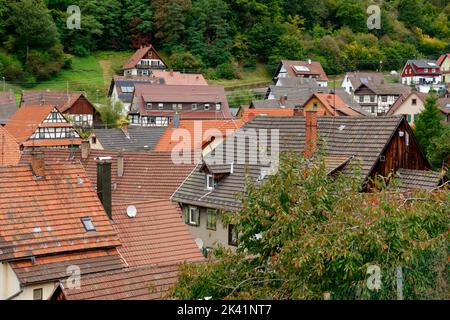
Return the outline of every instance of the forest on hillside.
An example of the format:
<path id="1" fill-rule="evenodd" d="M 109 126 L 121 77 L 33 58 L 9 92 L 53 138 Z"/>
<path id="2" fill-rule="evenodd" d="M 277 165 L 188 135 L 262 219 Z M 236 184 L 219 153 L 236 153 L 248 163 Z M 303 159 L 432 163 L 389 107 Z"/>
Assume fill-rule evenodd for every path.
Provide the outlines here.
<path id="1" fill-rule="evenodd" d="M 60 72 L 62 68 L 70 68 L 71 56 L 86 56 L 97 50 L 129 50 L 151 43 L 167 55 L 170 66 L 175 69 L 201 70 L 210 78 L 239 78 L 242 68 L 252 68 L 259 62 L 266 64 L 271 71 L 280 59 L 302 59 L 309 58 L 320 61 L 328 74 L 337 74 L 350 70 L 379 69 L 381 60 L 383 70 L 400 69 L 407 59 L 415 57 L 437 58 L 441 52 L 450 51 L 450 0 L 304 0 L 300 1 L 280 0 L 82 0 L 75 1 L 81 10 L 81 29 L 67 29 L 66 22 L 69 16 L 67 8 L 75 3 L 71 0 L 0 0 L 0 76 L 10 81 L 34 82 L 48 79 Z M 376 4 L 381 7 L 381 29 L 368 30 L 366 22 L 368 17 L 367 7 Z"/>

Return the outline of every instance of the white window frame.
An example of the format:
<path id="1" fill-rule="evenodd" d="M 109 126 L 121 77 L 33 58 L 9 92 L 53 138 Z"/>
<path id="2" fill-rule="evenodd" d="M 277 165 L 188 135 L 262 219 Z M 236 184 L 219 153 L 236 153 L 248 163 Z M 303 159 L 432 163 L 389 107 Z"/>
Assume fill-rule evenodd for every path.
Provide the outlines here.
<path id="1" fill-rule="evenodd" d="M 214 188 L 214 175 L 212 174 L 207 174 L 206 177 L 206 189 L 209 190 L 213 190 Z M 212 186 L 211 184 L 212 181 Z"/>
<path id="2" fill-rule="evenodd" d="M 197 216 L 195 215 L 199 214 L 199 211 L 197 207 L 189 207 L 189 224 L 192 225 L 197 225 Z"/>
<path id="3" fill-rule="evenodd" d="M 161 110 L 164 108 L 164 104 L 162 103 L 158 103 L 158 109 Z"/>
<path id="4" fill-rule="evenodd" d="M 220 111 L 221 109 L 221 103 L 216 103 L 215 107 L 216 105 L 216 111 Z"/>
<path id="5" fill-rule="evenodd" d="M 146 102 L 145 110 L 146 109 L 147 110 L 151 110 L 153 106 L 151 102 Z"/>
<path id="6" fill-rule="evenodd" d="M 193 110 L 197 110 L 198 106 L 197 103 L 192 103 L 191 108 Z"/>
<path id="7" fill-rule="evenodd" d="M 210 105 L 208 104 L 204 104 L 204 110 L 208 110 L 206 111 L 210 110 Z"/>

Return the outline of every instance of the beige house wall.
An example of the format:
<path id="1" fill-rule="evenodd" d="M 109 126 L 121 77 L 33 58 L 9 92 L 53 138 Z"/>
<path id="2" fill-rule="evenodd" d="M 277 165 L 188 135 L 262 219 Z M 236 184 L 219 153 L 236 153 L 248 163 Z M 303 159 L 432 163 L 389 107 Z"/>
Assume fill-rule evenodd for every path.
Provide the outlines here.
<path id="1" fill-rule="evenodd" d="M 410 115 L 411 119 L 409 123 L 411 125 L 415 124 L 414 123 L 414 115 L 418 114 L 422 112 L 424 108 L 424 102 L 415 94 L 411 94 L 401 105 L 394 113 L 394 115 Z M 417 102 L 415 106 L 412 103 L 413 99 L 416 99 Z"/>

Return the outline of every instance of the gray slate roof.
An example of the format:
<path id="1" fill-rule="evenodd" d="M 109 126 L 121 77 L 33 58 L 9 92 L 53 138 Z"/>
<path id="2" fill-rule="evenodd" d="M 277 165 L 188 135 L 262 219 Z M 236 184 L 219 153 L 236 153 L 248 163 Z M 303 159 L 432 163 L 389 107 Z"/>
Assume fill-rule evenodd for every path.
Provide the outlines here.
<path id="1" fill-rule="evenodd" d="M 16 100 L 14 94 L 11 92 L 0 92 L 0 125 L 3 125 L 7 123 L 9 119 L 17 110 Z"/>
<path id="2" fill-rule="evenodd" d="M 404 169 L 400 169 L 396 172 L 398 173 L 397 182 L 397 188 L 401 190 L 410 190 L 419 189 L 430 190 L 435 188 L 439 186 L 441 181 L 442 181 L 443 177 L 439 172 L 419 170 Z"/>
<path id="3" fill-rule="evenodd" d="M 111 129 L 93 129 L 94 133 L 98 140 L 105 150 L 127 150 L 131 151 L 152 150 L 157 143 L 167 127 L 129 127 L 128 131 L 130 136 L 126 135 L 123 130 L 119 128 Z"/>
<path id="4" fill-rule="evenodd" d="M 280 151 L 290 151 L 301 152 L 305 147 L 305 117 L 279 117 L 257 116 L 229 137 L 223 145 L 223 154 L 226 158 L 226 146 L 230 139 L 233 139 L 234 146 L 234 164 L 233 173 L 226 176 L 219 181 L 213 191 L 206 190 L 205 173 L 200 170 L 202 163 L 198 164 L 188 177 L 172 196 L 172 200 L 179 202 L 220 209 L 233 210 L 240 209 L 241 203 L 235 196 L 242 194 L 245 184 L 245 174 L 256 181 L 260 175 L 261 168 L 268 167 L 251 161 L 256 159 L 249 156 L 248 143 L 243 147 L 237 145 L 237 140 L 245 135 L 247 129 L 279 129 Z M 318 134 L 327 145 L 327 156 L 339 156 L 341 160 L 351 156 L 360 161 L 363 176 L 368 178 L 380 155 L 401 122 L 403 117 L 319 117 L 318 124 Z M 244 163 L 239 163 L 237 155 L 246 155 Z M 208 162 L 208 157 L 215 157 L 217 148 L 203 160 Z M 259 151 L 260 139 L 256 139 Z M 269 130 L 267 141 L 271 139 Z M 223 163 L 229 163 L 230 159 L 226 159 Z"/>

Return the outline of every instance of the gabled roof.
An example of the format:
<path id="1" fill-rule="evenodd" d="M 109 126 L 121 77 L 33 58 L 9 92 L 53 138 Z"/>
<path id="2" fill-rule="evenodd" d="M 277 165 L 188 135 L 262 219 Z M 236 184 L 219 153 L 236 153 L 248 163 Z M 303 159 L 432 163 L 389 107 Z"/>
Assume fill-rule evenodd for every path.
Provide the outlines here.
<path id="1" fill-rule="evenodd" d="M 255 109 L 268 109 L 283 108 L 283 107 L 291 109 L 298 108 L 303 106 L 306 100 L 300 99 L 290 99 L 286 100 L 282 103 L 279 99 L 268 99 L 266 100 L 254 100 L 252 101 L 250 106 Z"/>
<path id="2" fill-rule="evenodd" d="M 365 114 L 357 112 L 351 108 L 341 99 L 339 95 L 335 94 L 314 93 L 311 97 L 305 104 L 313 98 L 317 98 L 324 106 L 330 114 L 334 115 L 357 116 L 361 116 Z"/>
<path id="3" fill-rule="evenodd" d="M 143 57 L 152 49 L 156 51 L 152 45 L 146 47 L 142 47 L 137 50 L 136 51 L 123 67 L 123 69 L 129 69 L 134 68 Z"/>
<path id="4" fill-rule="evenodd" d="M 167 85 L 209 85 L 205 79 L 202 74 L 181 73 L 181 72 L 161 70 L 153 70 L 153 76 L 163 79 L 161 82 Z"/>
<path id="5" fill-rule="evenodd" d="M 266 108 L 268 109 L 243 108 L 243 112 L 240 119 L 245 123 L 246 122 L 250 121 L 253 117 L 258 116 L 278 116 L 282 117 L 284 116 L 288 117 L 294 115 L 294 108 Z M 265 100 L 268 101 L 273 101 L 271 100 Z"/>
<path id="6" fill-rule="evenodd" d="M 282 60 L 281 63 L 285 68 L 290 77 L 296 77 L 300 75 L 318 75 L 317 81 L 328 81 L 328 77 L 322 67 L 320 62 L 315 61 L 311 61 L 311 63 L 308 61 Z"/>
<path id="7" fill-rule="evenodd" d="M 357 71 L 355 72 L 347 72 L 346 75 L 354 88 L 360 87 L 361 83 L 381 83 L 384 81 L 384 77 L 383 73 L 379 72 L 363 72 Z"/>
<path id="8" fill-rule="evenodd" d="M 113 213 L 114 227 L 120 237 L 122 244 L 119 251 L 129 267 L 139 267 L 160 265 L 167 264 L 176 264 L 184 262 L 199 262 L 205 260 L 183 221 L 181 209 L 178 204 L 172 202 L 168 199 L 136 203 L 131 201 L 129 204 L 117 205 L 113 206 Z M 136 209 L 136 215 L 133 219 L 127 215 L 127 209 L 129 205 L 133 205 Z"/>
<path id="9" fill-rule="evenodd" d="M 164 299 L 170 288 L 178 281 L 179 265 L 167 265 L 162 266 L 139 268 L 132 268 L 109 272 L 95 274 L 83 277 L 82 285 L 80 289 L 74 289 L 66 288 L 62 282 L 52 295 L 51 300 L 61 299 L 68 300 L 153 300 Z"/>
<path id="10" fill-rule="evenodd" d="M 439 66 L 442 66 L 442 64 L 446 58 L 450 58 L 450 53 L 444 53 L 446 54 L 443 54 L 438 58 L 437 63 Z"/>
<path id="11" fill-rule="evenodd" d="M 166 130 L 166 127 L 152 127 L 130 126 L 125 131 L 120 128 L 108 129 L 94 129 L 93 132 L 100 143 L 105 150 L 124 150 L 135 151 L 152 150 Z"/>
<path id="12" fill-rule="evenodd" d="M 21 154 L 20 153 L 20 148 L 19 144 L 16 140 L 4 127 L 0 126 L 0 166 L 6 166 L 17 165 L 19 162 Z"/>
<path id="13" fill-rule="evenodd" d="M 55 109 L 55 107 L 50 105 L 46 105 L 44 106 L 28 106 L 19 108 L 15 114 L 11 117 L 5 127 L 17 141 L 21 145 L 28 147 L 34 146 L 39 147 L 65 146 L 74 145 L 80 145 L 81 141 L 72 124 L 66 120 L 64 123 L 44 123 L 44 121 Z M 45 127 L 49 128 L 64 127 L 72 128 L 75 136 L 73 139 L 63 138 L 65 139 L 36 139 L 28 140 L 38 128 L 43 128 Z"/>
<path id="14" fill-rule="evenodd" d="M 416 60 L 418 59 L 414 60 L 408 60 L 403 70 L 403 72 L 407 65 L 410 65 L 415 75 L 416 74 L 432 74 L 433 76 L 437 76 L 441 75 L 440 66 L 436 60 L 428 60 L 424 59 Z M 418 68 L 423 69 L 429 69 L 429 72 L 427 73 L 422 72 L 418 72 Z M 436 69 L 438 70 L 434 72 L 436 73 L 432 73 L 431 69 Z"/>
<path id="15" fill-rule="evenodd" d="M 319 87 L 319 85 L 316 80 L 316 79 L 312 78 L 292 77 L 281 77 L 277 79 L 276 85 L 279 86 L 294 87 L 308 85 L 314 87 Z"/>
<path id="16" fill-rule="evenodd" d="M 17 110 L 17 108 L 15 96 L 12 92 L 0 92 L 0 125 L 2 125 L 6 124 L 8 120 Z"/>
<path id="17" fill-rule="evenodd" d="M 408 94 L 411 92 L 411 88 L 409 86 L 401 84 L 395 83 L 362 83 L 360 86 L 355 89 L 355 94 L 356 96 L 360 90 L 361 92 L 361 89 L 367 88 L 373 92 L 374 94 L 381 95 L 397 95 L 399 96 L 403 94 Z"/>
<path id="18" fill-rule="evenodd" d="M 0 260 L 9 260 L 37 256 L 91 249 L 114 247 L 120 245 L 117 235 L 110 223 L 101 203 L 82 166 L 78 164 L 69 164 L 45 163 L 45 179 L 36 179 L 30 165 L 23 165 L 12 167 L 0 167 Z M 81 220 L 84 217 L 89 217 L 95 227 L 96 231 L 87 232 Z"/>
<path id="19" fill-rule="evenodd" d="M 117 93 L 120 100 L 127 103 L 131 102 L 133 96 L 133 92 L 123 92 L 121 87 L 130 87 L 134 88 L 135 84 L 151 83 L 158 84 L 162 84 L 160 78 L 145 76 L 138 76 L 128 75 L 124 76 L 114 75 L 109 88 L 108 96 L 111 97 L 114 87 L 116 87 Z"/>
<path id="20" fill-rule="evenodd" d="M 442 112 L 446 114 L 450 114 L 450 98 L 441 98 L 439 99 L 438 100 L 438 104 Z"/>
<path id="21" fill-rule="evenodd" d="M 222 178 L 212 191 L 206 189 L 205 180 L 205 173 L 200 171 L 201 163 L 197 166 L 172 196 L 172 200 L 191 204 L 229 210 L 236 210 L 242 205 L 237 199 L 237 195 L 242 194 L 245 184 L 245 175 L 248 174 L 251 179 L 257 180 L 261 172 L 262 165 L 251 161 L 249 155 L 249 146 L 241 146 L 237 144 L 239 137 L 245 137 L 247 129 L 267 129 L 267 142 L 271 139 L 271 129 L 279 129 L 279 147 L 281 152 L 289 150 L 296 152 L 303 152 L 305 144 L 305 129 L 306 125 L 304 117 L 296 116 L 292 117 L 255 117 L 232 135 L 227 138 L 227 144 L 222 144 L 224 157 L 226 153 L 227 145 L 232 140 L 234 144 L 234 168 L 233 173 Z M 378 160 L 380 155 L 391 139 L 401 122 L 406 120 L 401 117 L 318 117 L 318 135 L 323 139 L 327 149 L 327 156 L 337 156 L 342 160 L 341 164 L 350 157 L 354 157 L 355 161 L 360 161 L 363 178 L 367 178 L 371 173 Z M 204 161 L 214 156 L 219 147 L 215 148 L 211 153 L 205 156 Z M 331 163 L 339 165 L 338 160 L 334 159 Z M 265 146 L 256 146 L 257 150 Z M 244 156 L 245 162 L 241 161 Z"/>
<path id="22" fill-rule="evenodd" d="M 50 105 L 55 106 L 59 111 L 63 113 L 72 107 L 72 106 L 80 97 L 85 96 L 83 92 L 72 92 L 54 91 L 44 90 L 38 91 L 32 90 L 34 91 L 23 91 L 21 97 L 21 107 L 25 106 L 29 106 Z"/>
<path id="23" fill-rule="evenodd" d="M 387 114 L 388 115 L 394 115 L 395 113 L 406 100 L 410 98 L 408 97 L 414 96 L 418 97 L 422 102 L 425 102 L 427 94 L 415 91 L 410 92 L 412 93 L 406 94 L 402 94 L 395 102 L 388 111 Z"/>
<path id="24" fill-rule="evenodd" d="M 111 157 L 112 183 L 112 199 L 113 205 L 122 203 L 126 203 L 159 199 L 168 199 L 171 195 L 195 166 L 195 164 L 175 164 L 172 159 L 171 152 L 136 152 L 124 151 L 124 172 L 122 177 L 117 176 L 117 157 L 118 151 L 96 150 L 91 150 L 88 159 L 81 159 L 81 150 L 55 149 L 41 149 L 44 153 L 46 161 L 58 162 L 68 164 L 73 163 L 82 164 L 94 188 L 97 180 L 97 165 L 96 158 L 101 157 Z M 29 152 L 25 152 L 22 157 L 21 162 L 26 164 L 30 163 L 30 156 Z"/>
<path id="25" fill-rule="evenodd" d="M 180 132 L 184 132 L 188 134 L 190 138 L 190 150 L 194 151 L 195 150 L 199 151 L 204 147 L 205 143 L 209 143 L 211 138 L 219 131 L 223 137 L 239 128 L 244 124 L 240 119 L 214 120 L 190 120 L 186 119 L 184 120 L 180 120 L 179 125 Z M 173 121 L 167 128 L 156 145 L 154 150 L 156 151 L 171 152 L 175 146 L 180 145 L 180 140 L 173 138 L 172 137 L 177 130 L 178 129 L 173 127 Z M 200 136 L 196 137 L 196 132 Z"/>
<path id="26" fill-rule="evenodd" d="M 179 112 L 182 119 L 188 117 L 193 118 L 197 117 L 215 119 L 230 119 L 231 115 L 224 88 L 220 86 L 188 85 L 165 85 L 143 84 L 136 84 L 135 87 L 134 99 L 137 99 L 138 110 L 132 110 L 137 111 L 142 115 L 159 115 L 163 114 L 167 116 L 171 116 L 175 113 L 173 109 L 167 110 L 160 110 L 156 109 L 150 111 L 145 109 L 146 102 L 159 103 L 221 103 L 221 107 L 219 111 L 215 111 L 215 106 L 211 106 L 209 111 L 200 111 L 202 110 L 193 111 L 190 109 Z"/>

